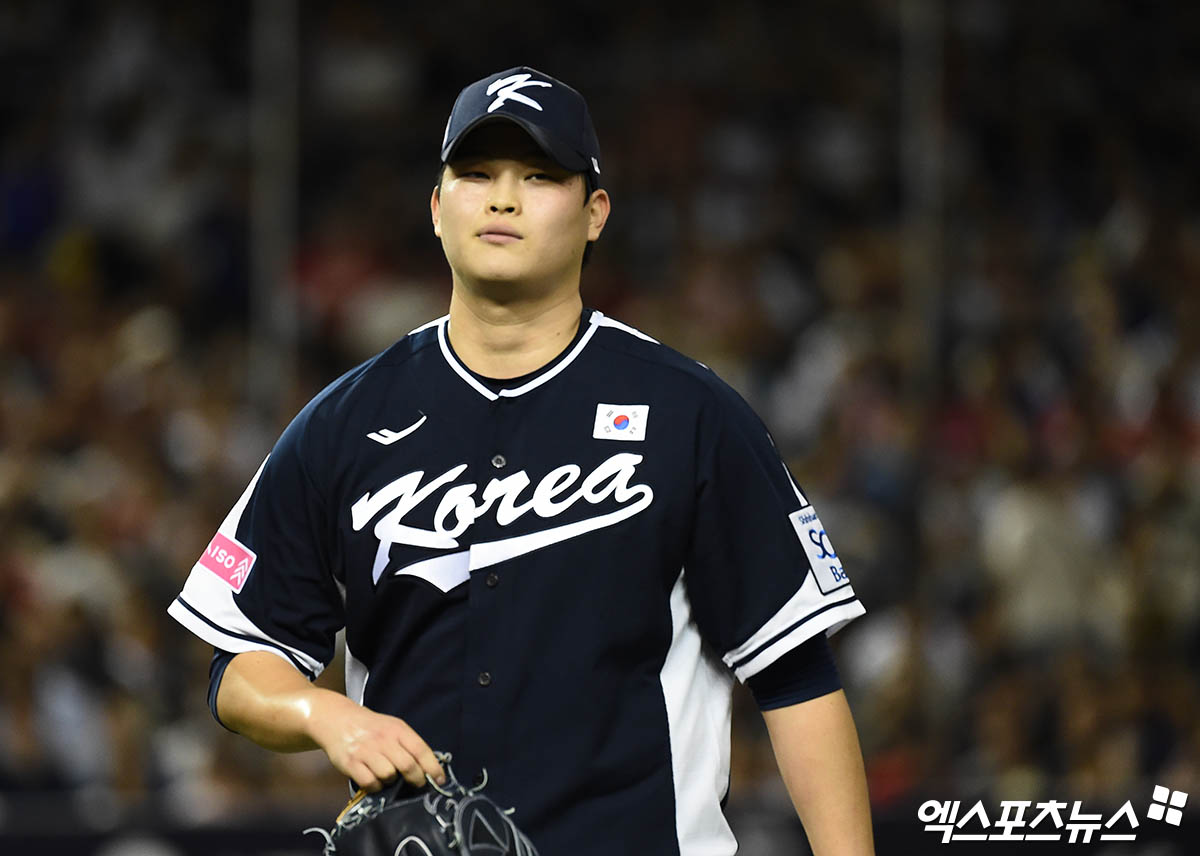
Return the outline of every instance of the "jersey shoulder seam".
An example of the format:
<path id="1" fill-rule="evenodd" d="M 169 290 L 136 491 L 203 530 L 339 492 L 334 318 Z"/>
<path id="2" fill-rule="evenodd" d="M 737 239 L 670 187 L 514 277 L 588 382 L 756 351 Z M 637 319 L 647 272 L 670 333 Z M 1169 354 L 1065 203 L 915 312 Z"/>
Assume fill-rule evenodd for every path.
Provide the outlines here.
<path id="1" fill-rule="evenodd" d="M 442 319 L 438 319 L 414 330 L 402 337 L 386 349 L 345 372 L 342 376 L 333 381 L 313 397 L 314 415 L 318 415 L 347 387 L 380 368 L 401 366 L 420 352 L 437 344 L 436 326 Z"/>
<path id="2" fill-rule="evenodd" d="M 608 352 L 620 354 L 685 376 L 694 380 L 700 385 L 711 391 L 715 382 L 720 382 L 719 376 L 704 364 L 659 341 L 641 337 L 617 327 L 608 327 L 626 333 L 629 339 L 613 339 L 597 336 L 594 344 Z"/>

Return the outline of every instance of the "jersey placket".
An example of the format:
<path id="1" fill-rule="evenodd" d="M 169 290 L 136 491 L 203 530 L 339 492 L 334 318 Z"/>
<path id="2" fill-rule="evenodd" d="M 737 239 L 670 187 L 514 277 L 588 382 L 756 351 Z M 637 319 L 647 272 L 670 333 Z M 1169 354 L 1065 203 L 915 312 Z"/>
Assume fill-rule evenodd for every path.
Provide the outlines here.
<path id="1" fill-rule="evenodd" d="M 512 695 L 519 682 L 516 661 L 507 650 L 504 622 L 512 613 L 509 604 L 513 587 L 506 578 L 511 568 L 495 566 L 471 570 L 469 578 L 466 659 L 463 676 L 462 754 L 472 767 L 464 773 L 479 783 L 480 769 L 497 764 L 505 743 L 503 728 Z M 489 403 L 489 417 L 479 433 L 479 443 L 472 460 L 482 488 L 493 479 L 502 479 L 524 468 L 515 458 L 514 440 L 520 408 L 517 398 L 501 396 Z M 505 536 L 498 524 L 494 510 L 476 521 L 472 529 L 472 544 L 496 540 Z"/>

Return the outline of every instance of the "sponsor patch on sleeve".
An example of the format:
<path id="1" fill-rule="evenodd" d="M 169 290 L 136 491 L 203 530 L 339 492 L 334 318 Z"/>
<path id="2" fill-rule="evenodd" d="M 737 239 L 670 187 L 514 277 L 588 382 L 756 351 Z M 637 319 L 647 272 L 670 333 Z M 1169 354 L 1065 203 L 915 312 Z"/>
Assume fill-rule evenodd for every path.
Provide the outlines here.
<path id="1" fill-rule="evenodd" d="M 253 567 L 257 557 L 255 553 L 235 539 L 229 538 L 217 532 L 199 560 L 199 564 L 206 568 L 227 582 L 235 591 L 240 593 Z"/>
<path id="2" fill-rule="evenodd" d="M 788 516 L 805 551 L 815 578 L 822 593 L 827 594 L 835 590 L 849 585 L 850 581 L 813 506 L 809 505 Z"/>

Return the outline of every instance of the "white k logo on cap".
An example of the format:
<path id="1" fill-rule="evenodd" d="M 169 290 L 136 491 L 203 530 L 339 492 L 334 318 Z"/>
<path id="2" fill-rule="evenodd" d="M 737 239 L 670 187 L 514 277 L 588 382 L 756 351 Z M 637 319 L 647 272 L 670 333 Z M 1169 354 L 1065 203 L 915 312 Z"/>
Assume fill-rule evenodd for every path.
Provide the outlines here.
<path id="1" fill-rule="evenodd" d="M 524 104 L 540 111 L 544 110 L 541 105 L 527 96 L 520 93 L 519 89 L 532 86 L 549 87 L 553 85 L 543 81 L 531 80 L 531 75 L 527 73 L 522 73 L 499 79 L 491 83 L 486 90 L 486 95 L 494 95 L 499 89 L 499 95 L 487 108 L 488 113 L 493 112 L 509 100 Z"/>

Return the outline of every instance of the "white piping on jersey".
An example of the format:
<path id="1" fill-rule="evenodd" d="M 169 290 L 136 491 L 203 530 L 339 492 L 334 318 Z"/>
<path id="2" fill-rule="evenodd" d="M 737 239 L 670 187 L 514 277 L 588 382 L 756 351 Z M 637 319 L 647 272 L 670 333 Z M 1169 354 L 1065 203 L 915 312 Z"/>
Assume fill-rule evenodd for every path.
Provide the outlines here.
<path id="1" fill-rule="evenodd" d="M 231 540 L 237 540 L 237 531 L 241 517 L 265 468 L 270 457 L 269 452 L 253 477 L 235 504 L 226 516 L 219 527 L 218 532 Z"/>
<path id="2" fill-rule="evenodd" d="M 780 455 L 780 461 L 783 468 L 794 493 L 800 503 L 802 509 L 808 507 L 810 503 L 801 491 L 798 486 L 786 464 L 782 459 L 782 455 Z M 769 431 L 767 431 L 767 438 L 773 448 L 778 452 L 775 442 Z"/>
<path id="3" fill-rule="evenodd" d="M 438 339 L 440 348 L 445 360 L 456 373 L 474 389 L 490 401 L 496 401 L 499 396 L 476 379 L 465 367 L 461 365 L 451 352 L 446 339 L 449 318 L 447 315 L 438 326 Z"/>
<path id="4" fill-rule="evenodd" d="M 588 329 L 568 354 L 553 368 L 519 387 L 511 389 L 501 389 L 497 394 L 483 384 L 463 366 L 451 351 L 447 340 L 449 320 L 447 315 L 438 328 L 439 344 L 444 357 L 454 371 L 474 389 L 490 401 L 494 401 L 501 397 L 517 397 L 547 382 L 565 369 L 577 357 L 593 336 L 598 322 L 594 319 L 598 313 L 594 313 Z"/>
<path id="5" fill-rule="evenodd" d="M 614 319 L 608 317 L 597 311 L 594 311 L 592 317 L 592 323 L 606 327 L 615 328 L 641 339 L 657 344 L 660 344 L 657 340 L 642 332 L 632 327 Z"/>
<path id="6" fill-rule="evenodd" d="M 865 609 L 856 598 L 850 586 L 846 585 L 830 596 L 823 595 L 812 572 L 806 575 L 799 590 L 757 631 L 743 643 L 725 654 L 722 659 L 735 673 L 739 680 L 744 681 L 769 665 L 802 642 L 822 631 L 831 635 L 854 618 L 865 613 Z"/>
<path id="7" fill-rule="evenodd" d="M 323 670 L 324 664 L 298 649 L 275 640 L 246 616 L 237 604 L 232 587 L 223 579 L 198 562 L 193 567 L 177 600 L 168 609 L 169 614 L 199 637 L 219 648 L 236 653 L 254 650 L 269 651 L 286 660 L 289 654 L 315 676 Z M 229 539 L 236 539 L 240 520 L 269 459 L 268 455 L 217 531 Z M 187 609 L 180 601 L 184 601 L 203 614 L 203 619 Z"/>
<path id="8" fill-rule="evenodd" d="M 739 848 L 719 804 L 728 790 L 730 768 L 731 711 L 733 677 L 704 645 L 692 616 L 682 570 L 669 594 L 673 637 L 659 674 L 669 731 L 671 767 L 674 785 L 676 831 L 680 856 L 732 856 Z"/>
<path id="9" fill-rule="evenodd" d="M 802 493 L 785 463 L 783 463 L 783 468 L 787 476 L 789 482 L 802 508 L 808 507 L 810 504 L 804 494 Z"/>
<path id="10" fill-rule="evenodd" d="M 272 653 L 295 667 L 299 667 L 308 672 L 313 679 L 320 675 L 325 665 L 299 650 L 273 639 L 250 621 L 234 604 L 219 606 L 212 600 L 203 603 L 204 617 L 195 614 L 184 605 L 182 594 L 169 605 L 167 612 L 195 635 L 217 648 L 236 654 L 252 651 L 262 651 Z M 236 623 L 238 634 L 218 626 L 218 620 L 227 624 Z M 246 637 L 250 635 L 263 639 L 262 643 Z M 206 568 L 202 571 L 216 579 Z M 200 607 L 192 606 L 194 610 L 200 611 Z"/>
<path id="11" fill-rule="evenodd" d="M 560 373 L 577 358 L 599 327 L 615 328 L 644 340 L 658 344 L 656 340 L 629 326 L 608 317 L 593 309 L 589 319 L 589 328 L 566 356 L 555 366 L 543 374 L 518 387 L 495 392 L 479 381 L 456 357 L 451 350 L 447 341 L 449 316 L 444 316 L 417 329 L 414 333 L 437 324 L 439 345 L 445 359 L 452 369 L 469 385 L 489 401 L 494 401 L 502 397 L 517 397 L 547 382 Z"/>
<path id="12" fill-rule="evenodd" d="M 352 654 L 348 642 L 345 647 L 345 688 L 347 697 L 360 704 L 364 704 L 365 689 L 369 676 L 369 671 L 366 665 Z"/>
<path id="13" fill-rule="evenodd" d="M 865 609 L 857 599 L 851 597 L 845 602 L 818 610 L 809 617 L 797 623 L 791 631 L 786 633 L 734 670 L 735 675 L 743 682 L 764 669 L 808 639 L 823 631 L 827 636 L 831 636 L 851 621 L 865 613 Z"/>
<path id="14" fill-rule="evenodd" d="M 411 336 L 424 330 L 443 323 L 448 320 L 449 315 L 444 315 L 430 321 L 410 331 L 407 335 Z"/>

